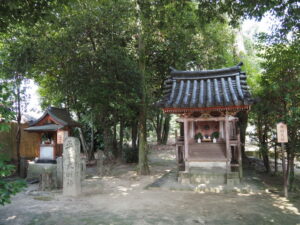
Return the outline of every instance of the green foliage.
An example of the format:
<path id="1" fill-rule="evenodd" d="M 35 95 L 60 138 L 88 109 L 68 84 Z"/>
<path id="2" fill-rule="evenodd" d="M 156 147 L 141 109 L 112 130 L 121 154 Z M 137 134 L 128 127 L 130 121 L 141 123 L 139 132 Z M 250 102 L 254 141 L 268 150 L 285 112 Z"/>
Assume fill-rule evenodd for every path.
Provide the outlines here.
<path id="1" fill-rule="evenodd" d="M 145 40 L 146 62 L 148 75 L 147 78 L 149 86 L 146 90 L 150 91 L 149 96 L 156 98 L 154 101 L 161 97 L 163 81 L 168 77 L 170 66 L 180 69 L 211 69 L 233 65 L 239 60 L 235 57 L 234 38 L 233 30 L 228 25 L 226 21 L 222 22 L 216 20 L 203 24 L 199 23 L 199 19 L 205 15 L 197 15 L 197 4 L 190 2 L 181 3 L 174 1 L 154 1 L 152 6 L 149 10 L 147 20 L 149 24 L 145 24 Z"/>
<path id="2" fill-rule="evenodd" d="M 220 134 L 220 133 L 216 131 L 212 133 L 211 136 L 213 138 L 214 138 L 218 139 Z"/>
<path id="3" fill-rule="evenodd" d="M 6 177 L 11 175 L 15 170 L 15 166 L 6 164 L 0 157 L 0 204 L 3 205 L 7 203 L 10 203 L 10 199 L 12 195 L 14 195 L 23 189 L 26 185 L 26 183 L 22 180 L 10 180 L 6 178 Z"/>
<path id="4" fill-rule="evenodd" d="M 250 0 L 219 0 L 203 1 L 199 0 L 198 10 L 200 15 L 201 14 L 206 16 L 204 22 L 208 22 L 215 19 L 221 20 L 225 18 L 224 13 L 226 13 L 229 18 L 232 25 L 236 25 L 240 22 L 240 18 L 254 18 L 259 20 L 267 13 L 275 17 L 280 21 L 280 25 L 278 25 L 274 34 L 277 36 L 280 35 L 280 39 L 286 37 L 289 32 L 297 33 L 300 27 L 299 8 L 299 0 L 288 0 L 284 1 L 280 0 Z"/>
<path id="5" fill-rule="evenodd" d="M 195 133 L 194 139 L 196 140 L 204 138 L 203 137 L 203 136 L 201 132 L 200 132 L 196 134 Z"/>
<path id="6" fill-rule="evenodd" d="M 3 63 L 2 58 L 0 58 L 1 62 L 0 79 L 0 132 L 8 132 L 10 128 L 9 122 L 16 116 L 13 110 L 13 102 L 14 94 L 13 89 L 14 83 L 8 80 L 3 68 Z M 15 166 L 7 164 L 5 160 L 6 156 L 1 153 L 1 145 L 0 147 L 0 204 L 3 205 L 10 202 L 11 196 L 16 194 L 17 192 L 21 191 L 25 184 L 22 180 L 16 180 L 7 178 L 12 175 L 15 171 Z"/>
<path id="7" fill-rule="evenodd" d="M 95 115 L 101 114 L 114 115 L 126 112 L 131 113 L 129 106 L 135 104 L 137 97 L 138 79 L 135 64 L 133 57 L 128 52 L 128 40 L 132 40 L 133 31 L 130 10 L 132 6 L 128 1 L 118 1 L 119 5 L 109 1 L 102 1 L 97 7 L 92 3 L 86 4 L 80 3 L 76 4 L 70 9 L 64 12 L 57 18 L 55 23 L 45 27 L 45 24 L 41 24 L 37 29 L 42 29 L 41 36 L 37 43 L 38 53 L 39 57 L 36 68 L 36 79 L 41 87 L 41 92 L 45 106 L 51 104 L 64 104 L 71 109 L 77 112 L 85 112 L 87 108 L 93 111 Z M 112 18 L 107 20 L 103 18 Z"/>
<path id="8" fill-rule="evenodd" d="M 12 106 L 11 95 L 12 95 L 11 84 L 3 79 L 2 80 L 0 75 L 0 123 L 0 131 L 7 131 L 9 130 L 9 126 L 7 123 L 3 123 L 10 121 L 14 116 L 14 114 L 12 110 L 11 111 Z"/>
<path id="9" fill-rule="evenodd" d="M 5 161 L 5 155 L 0 154 L 0 204 L 3 205 L 10 202 L 11 196 L 22 190 L 25 185 L 24 181 L 18 180 L 9 180 L 7 177 L 11 175 L 15 172 L 15 166 L 7 164 Z M 6 123 L 4 123 L 1 121 L 8 122 L 14 117 L 14 113 L 11 109 L 13 103 L 10 101 L 11 93 L 10 84 L 0 79 L 0 101 L 1 99 L 0 108 L 0 132 L 9 131 L 10 126 Z M 1 145 L 0 150 L 1 152 Z"/>
<path id="10" fill-rule="evenodd" d="M 265 60 L 261 64 L 263 71 L 258 80 L 258 88 L 255 89 L 254 96 L 257 99 L 256 104 L 253 105 L 251 115 L 251 121 L 256 127 L 255 135 L 259 141 L 260 152 L 263 157 L 267 171 L 270 169 L 268 161 L 270 147 L 274 145 L 276 141 L 275 137 L 276 131 L 276 123 L 283 121 L 287 124 L 289 141 L 287 145 L 287 155 L 289 163 L 296 157 L 300 155 L 299 149 L 300 143 L 299 127 L 300 125 L 299 114 L 300 102 L 300 59 L 299 55 L 300 49 L 300 44 L 299 35 L 295 35 L 288 43 L 284 42 L 268 42 L 273 37 L 261 36 L 260 48 L 261 52 L 260 56 Z M 289 175 L 291 188 L 293 185 L 293 168 L 289 167 L 290 177 Z"/>
<path id="11" fill-rule="evenodd" d="M 0 32 L 6 32 L 14 25 L 31 26 L 35 24 L 38 20 L 43 19 L 51 19 L 50 14 L 57 8 L 67 4 L 69 0 L 25 0 L 27 1 L 20 0 L 8 1 L 4 0 L 6 1 L 1 1 L 0 8 Z"/>

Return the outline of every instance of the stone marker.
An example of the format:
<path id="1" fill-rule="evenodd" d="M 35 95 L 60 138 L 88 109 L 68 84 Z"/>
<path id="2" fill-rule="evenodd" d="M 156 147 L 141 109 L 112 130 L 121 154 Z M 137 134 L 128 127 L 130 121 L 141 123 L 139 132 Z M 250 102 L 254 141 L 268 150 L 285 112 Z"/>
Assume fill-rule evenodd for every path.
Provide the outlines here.
<path id="1" fill-rule="evenodd" d="M 78 138 L 73 137 L 69 137 L 65 139 L 63 146 L 63 195 L 70 196 L 78 196 L 81 192 L 81 168 L 80 147 L 80 143 L 78 139 Z"/>

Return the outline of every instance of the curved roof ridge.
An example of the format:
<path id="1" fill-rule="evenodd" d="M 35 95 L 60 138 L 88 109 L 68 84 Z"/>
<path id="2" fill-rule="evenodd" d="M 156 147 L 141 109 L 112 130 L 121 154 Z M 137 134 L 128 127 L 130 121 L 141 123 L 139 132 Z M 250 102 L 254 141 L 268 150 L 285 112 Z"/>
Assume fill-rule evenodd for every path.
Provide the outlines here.
<path id="1" fill-rule="evenodd" d="M 188 71 L 181 70 L 177 70 L 171 67 L 170 66 L 171 71 L 170 75 L 173 77 L 180 76 L 191 76 L 196 75 L 200 76 L 204 75 L 208 75 L 223 74 L 235 72 L 239 72 L 241 71 L 241 67 L 243 64 L 241 61 L 238 65 L 231 67 L 219 69 L 206 70 Z"/>

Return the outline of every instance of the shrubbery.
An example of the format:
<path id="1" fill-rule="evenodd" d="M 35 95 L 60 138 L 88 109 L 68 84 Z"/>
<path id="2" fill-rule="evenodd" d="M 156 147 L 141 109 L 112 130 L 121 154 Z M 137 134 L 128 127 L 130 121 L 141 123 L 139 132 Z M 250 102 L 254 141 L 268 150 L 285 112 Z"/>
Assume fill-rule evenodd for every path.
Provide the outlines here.
<path id="1" fill-rule="evenodd" d="M 15 170 L 15 166 L 13 165 L 6 164 L 4 160 L 2 159 L 0 159 L 0 204 L 3 205 L 7 203 L 10 203 L 10 199 L 12 195 L 14 195 L 18 192 L 22 190 L 26 185 L 26 183 L 22 180 L 9 179 L 8 177 L 13 174 Z"/>

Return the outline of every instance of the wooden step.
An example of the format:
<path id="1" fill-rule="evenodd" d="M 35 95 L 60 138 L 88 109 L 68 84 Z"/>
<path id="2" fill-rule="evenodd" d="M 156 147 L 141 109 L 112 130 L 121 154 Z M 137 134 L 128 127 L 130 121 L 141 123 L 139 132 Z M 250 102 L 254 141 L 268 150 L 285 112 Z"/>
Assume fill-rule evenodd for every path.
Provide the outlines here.
<path id="1" fill-rule="evenodd" d="M 221 161 L 226 160 L 226 156 L 225 151 L 226 153 L 226 147 L 225 143 L 200 143 L 198 144 L 190 144 L 189 147 L 189 159 L 194 160 L 216 161 Z"/>

